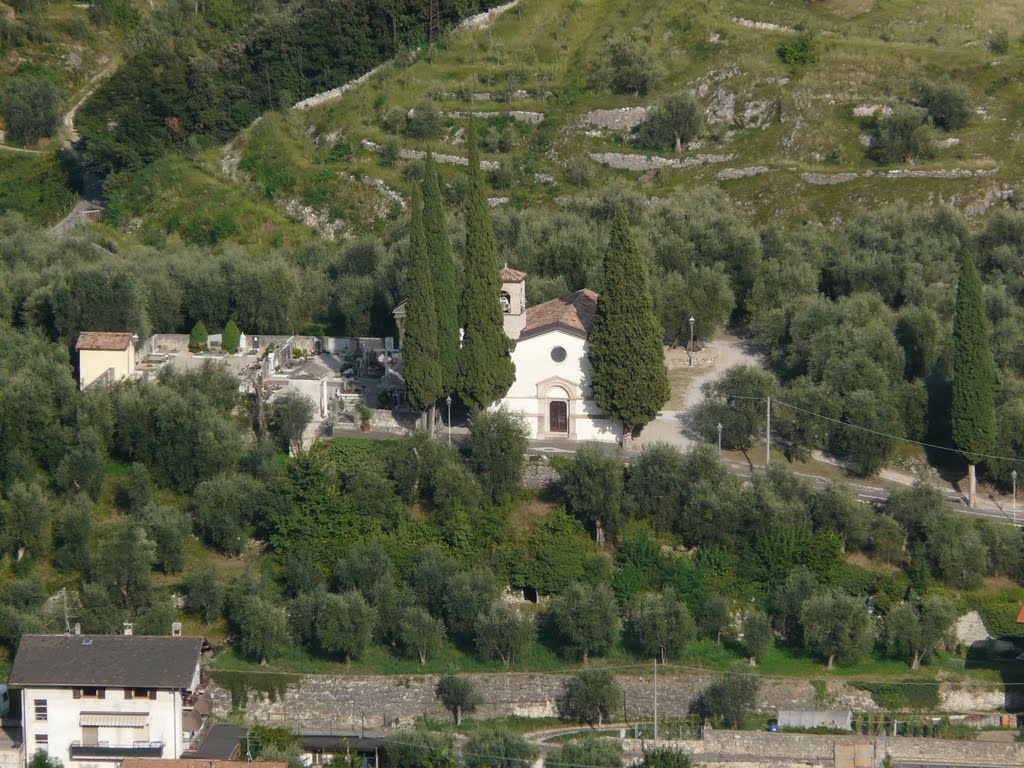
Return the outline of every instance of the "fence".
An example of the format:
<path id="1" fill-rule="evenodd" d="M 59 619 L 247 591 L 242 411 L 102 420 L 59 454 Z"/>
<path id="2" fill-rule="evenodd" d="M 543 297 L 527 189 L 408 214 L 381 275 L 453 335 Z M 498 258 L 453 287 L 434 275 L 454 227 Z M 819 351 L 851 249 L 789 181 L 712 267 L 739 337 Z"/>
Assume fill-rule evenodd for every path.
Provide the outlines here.
<path id="1" fill-rule="evenodd" d="M 56 236 L 62 236 L 72 229 L 81 224 L 97 222 L 101 221 L 104 216 L 104 211 L 100 208 L 91 208 L 83 210 L 74 211 L 51 228 L 50 233 Z"/>

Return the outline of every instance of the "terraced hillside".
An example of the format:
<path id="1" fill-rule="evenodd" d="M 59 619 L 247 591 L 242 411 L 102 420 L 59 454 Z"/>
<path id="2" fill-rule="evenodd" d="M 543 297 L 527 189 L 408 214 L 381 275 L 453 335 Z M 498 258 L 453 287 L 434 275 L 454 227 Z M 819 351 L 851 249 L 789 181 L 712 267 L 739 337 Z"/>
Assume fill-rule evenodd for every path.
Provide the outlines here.
<path id="1" fill-rule="evenodd" d="M 452 33 L 438 48 L 392 62 L 344 94 L 314 106 L 267 114 L 223 150 L 198 161 L 208 172 L 229 178 L 332 238 L 359 231 L 401 211 L 408 175 L 417 173 L 415 160 L 428 146 L 454 164 L 463 158 L 462 133 L 469 116 L 482 121 L 496 204 L 545 205 L 614 183 L 631 186 L 654 198 L 699 185 L 719 185 L 761 220 L 833 219 L 861 206 L 872 207 L 901 198 L 914 202 L 945 201 L 976 215 L 1011 194 L 1021 170 L 1019 106 L 1023 93 L 1019 16 L 1023 2 L 876 2 L 872 0 L 681 2 L 624 3 L 617 0 L 522 0 L 488 28 Z M 879 161 L 877 120 L 896 100 L 910 100 L 915 77 L 937 81 L 948 75 L 968 88 L 972 113 L 965 127 L 952 133 L 934 129 L 927 137 L 931 158 L 897 163 Z M 706 115 L 702 135 L 676 152 L 638 147 L 632 130 L 663 97 L 686 89 L 694 92 Z M 629 35 L 654 63 L 657 79 L 647 95 L 612 93 L 601 68 L 607 38 Z M 435 140 L 414 139 L 417 104 L 428 115 L 436 107 L 442 124 Z M 779 50 L 793 44 L 811 47 L 805 63 L 786 64 Z"/>

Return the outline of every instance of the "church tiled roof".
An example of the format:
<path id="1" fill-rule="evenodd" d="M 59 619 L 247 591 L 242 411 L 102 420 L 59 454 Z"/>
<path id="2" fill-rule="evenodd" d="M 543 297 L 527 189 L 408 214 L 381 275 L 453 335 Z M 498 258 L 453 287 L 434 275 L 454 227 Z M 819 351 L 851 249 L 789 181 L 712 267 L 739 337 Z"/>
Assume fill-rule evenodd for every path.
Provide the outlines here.
<path id="1" fill-rule="evenodd" d="M 501 281 L 504 283 L 516 283 L 524 281 L 527 277 L 527 273 L 509 268 L 506 264 L 501 270 Z"/>
<path id="2" fill-rule="evenodd" d="M 597 305 L 598 294 L 587 288 L 574 293 L 527 309 L 525 326 L 518 339 L 524 339 L 554 330 L 561 330 L 581 337 L 586 338 L 592 328 Z"/>

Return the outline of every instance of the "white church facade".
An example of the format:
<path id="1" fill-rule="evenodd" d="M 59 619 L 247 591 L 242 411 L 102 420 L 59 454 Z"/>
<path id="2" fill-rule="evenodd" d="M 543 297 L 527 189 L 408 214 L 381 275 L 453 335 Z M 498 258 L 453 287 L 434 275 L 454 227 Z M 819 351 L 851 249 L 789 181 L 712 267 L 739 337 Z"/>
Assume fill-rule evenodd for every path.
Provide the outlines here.
<path id="1" fill-rule="evenodd" d="M 525 418 L 532 439 L 555 439 L 618 442 L 622 439 L 621 423 L 606 419 L 592 396 L 588 352 L 588 340 L 596 311 L 598 294 L 586 289 L 530 308 L 526 308 L 526 273 L 506 268 L 501 270 L 502 284 L 501 300 L 506 334 L 517 342 L 512 357 L 517 377 L 506 395 L 492 406 L 519 413 Z"/>

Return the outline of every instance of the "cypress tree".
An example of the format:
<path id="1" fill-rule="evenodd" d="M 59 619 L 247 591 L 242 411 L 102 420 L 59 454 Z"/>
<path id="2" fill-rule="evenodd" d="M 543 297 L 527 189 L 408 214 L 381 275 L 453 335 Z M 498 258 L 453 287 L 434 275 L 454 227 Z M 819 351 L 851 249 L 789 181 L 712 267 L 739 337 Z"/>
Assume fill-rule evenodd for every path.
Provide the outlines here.
<path id="1" fill-rule="evenodd" d="M 189 350 L 195 352 L 206 351 L 208 342 L 208 332 L 206 327 L 202 320 L 196 322 L 190 334 Z"/>
<path id="2" fill-rule="evenodd" d="M 464 402 L 476 408 L 483 408 L 505 395 L 515 379 L 515 368 L 510 356 L 515 343 L 505 335 L 500 300 L 501 285 L 496 242 L 479 161 L 477 126 L 472 123 L 467 132 L 469 151 L 469 186 L 465 210 L 466 244 L 464 263 L 464 282 L 459 313 L 464 335 L 459 357 L 458 391 Z"/>
<path id="3" fill-rule="evenodd" d="M 642 257 L 632 239 L 625 213 L 619 207 L 614 215 L 608 248 L 605 256 L 603 283 L 589 340 L 589 357 L 591 364 L 594 397 L 608 419 L 622 420 L 625 431 L 652 421 L 669 397 L 670 391 L 662 347 L 663 329 L 654 315 Z"/>
<path id="4" fill-rule="evenodd" d="M 968 464 L 969 504 L 975 506 L 977 462 L 993 448 L 996 430 L 994 396 L 995 368 L 989 345 L 989 328 L 984 311 L 982 287 L 972 256 L 964 250 L 961 255 L 953 325 L 953 371 L 951 413 L 952 434 L 955 445 Z"/>
<path id="5" fill-rule="evenodd" d="M 440 186 L 440 174 L 432 153 L 428 152 L 425 165 L 425 176 L 423 184 L 424 212 L 424 222 L 427 251 L 431 261 L 431 271 L 438 330 L 437 341 L 441 371 L 443 393 L 454 392 L 457 378 L 459 343 L 458 295 L 451 246 Z"/>
<path id="6" fill-rule="evenodd" d="M 408 402 L 415 411 L 421 413 L 433 405 L 443 392 L 437 340 L 437 319 L 431 275 L 431 261 L 426 248 L 422 195 L 419 187 L 413 190 L 410 230 L 409 264 L 407 278 L 406 324 L 402 351 Z"/>
<path id="7" fill-rule="evenodd" d="M 223 330 L 222 337 L 222 347 L 223 351 L 233 354 L 237 352 L 239 348 L 241 339 L 241 333 L 239 328 L 233 319 L 229 319 Z"/>

